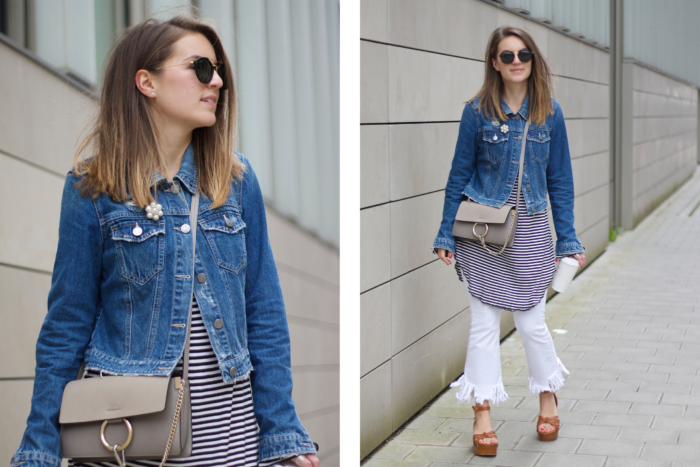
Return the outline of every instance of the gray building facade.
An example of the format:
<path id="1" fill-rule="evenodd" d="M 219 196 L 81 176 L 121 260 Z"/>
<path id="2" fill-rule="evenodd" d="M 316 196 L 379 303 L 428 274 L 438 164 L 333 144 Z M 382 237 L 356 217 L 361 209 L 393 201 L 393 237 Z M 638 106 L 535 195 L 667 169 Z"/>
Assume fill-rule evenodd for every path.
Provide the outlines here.
<path id="1" fill-rule="evenodd" d="M 612 233 L 633 227 L 694 173 L 698 160 L 698 83 L 662 67 L 669 62 L 648 63 L 634 57 L 635 48 L 622 43 L 642 23 L 626 19 L 635 11 L 635 2 L 610 0 L 575 1 L 517 0 L 498 2 L 486 0 L 362 0 L 361 9 L 360 51 L 361 65 L 361 458 L 368 454 L 462 373 L 469 329 L 470 313 L 464 288 L 452 267 L 447 267 L 429 250 L 441 220 L 444 190 L 455 146 L 463 102 L 475 95 L 483 82 L 485 46 L 492 31 L 501 24 L 519 26 L 531 33 L 554 73 L 554 96 L 563 108 L 571 152 L 575 189 L 575 227 L 589 262 L 604 252 Z M 515 328 L 509 312 L 502 312 L 501 337 Z M 671 30 L 673 17 L 669 18 L 664 30 Z"/>

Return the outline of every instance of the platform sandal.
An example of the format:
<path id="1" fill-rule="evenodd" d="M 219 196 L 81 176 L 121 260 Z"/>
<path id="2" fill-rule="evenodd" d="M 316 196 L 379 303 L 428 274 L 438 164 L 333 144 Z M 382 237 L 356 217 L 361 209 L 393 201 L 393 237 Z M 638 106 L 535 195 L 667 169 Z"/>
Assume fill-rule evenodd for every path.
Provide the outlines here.
<path id="1" fill-rule="evenodd" d="M 487 432 L 473 435 L 474 450 L 474 454 L 478 456 L 496 456 L 498 444 L 487 444 L 479 443 L 480 439 L 491 438 L 498 439 L 494 431 Z M 475 412 L 474 428 L 476 423 L 476 412 L 481 411 L 490 411 L 490 406 L 481 406 L 483 407 L 471 406 Z"/>
<path id="2" fill-rule="evenodd" d="M 537 422 L 536 428 L 538 435 L 539 441 L 544 441 L 544 442 L 557 440 L 558 436 L 559 426 L 560 422 L 558 416 L 550 417 L 544 417 L 540 415 Z M 544 433 L 539 431 L 540 426 L 546 423 L 550 424 L 555 427 L 553 431 Z M 558 407 L 558 400 L 556 394 L 553 394 L 555 401 L 555 406 Z"/>

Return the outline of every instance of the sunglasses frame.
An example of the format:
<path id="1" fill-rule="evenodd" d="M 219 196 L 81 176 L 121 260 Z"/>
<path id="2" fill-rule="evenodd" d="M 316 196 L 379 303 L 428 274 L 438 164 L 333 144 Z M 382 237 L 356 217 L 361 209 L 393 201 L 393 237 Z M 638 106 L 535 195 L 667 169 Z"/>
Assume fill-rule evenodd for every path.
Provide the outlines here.
<path id="1" fill-rule="evenodd" d="M 224 62 L 212 62 L 209 58 L 205 57 L 201 57 L 193 61 L 189 61 L 182 63 L 174 65 L 159 67 L 154 70 L 158 70 L 177 66 L 186 65 L 194 65 L 193 69 L 194 69 L 197 79 L 203 84 L 209 84 L 212 80 L 214 75 L 214 71 L 216 71 L 222 79 L 223 84 L 220 90 L 227 90 L 227 83 L 225 79 L 225 74 L 222 74 L 221 69 L 223 72 Z M 208 80 L 204 81 L 200 78 L 200 74 L 197 70 L 198 63 L 208 63 L 211 68 L 210 69 Z M 206 70 L 199 70 L 203 72 Z"/>
<path id="2" fill-rule="evenodd" d="M 507 50 L 502 52 L 498 56 L 501 60 L 501 62 L 507 65 L 512 64 L 515 58 L 516 53 Z M 522 63 L 526 63 L 532 60 L 534 53 L 528 49 L 522 49 L 517 52 L 517 56 Z M 528 53 L 530 54 L 530 58 L 524 61 L 520 54 L 524 52 Z M 508 61 L 504 60 L 503 54 L 509 54 L 513 57 Z"/>

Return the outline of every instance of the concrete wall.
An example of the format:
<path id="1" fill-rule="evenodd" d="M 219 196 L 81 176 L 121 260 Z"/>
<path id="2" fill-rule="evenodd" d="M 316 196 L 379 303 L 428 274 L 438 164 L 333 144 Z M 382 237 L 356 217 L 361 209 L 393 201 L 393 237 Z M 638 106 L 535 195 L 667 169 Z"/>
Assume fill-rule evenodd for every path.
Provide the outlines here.
<path id="1" fill-rule="evenodd" d="M 95 101 L 48 69 L 0 41 L 0 148 L 0 219 L 0 320 L 3 324 L 3 337 L 0 344 L 0 459 L 8 460 L 19 445 L 29 411 L 33 384 L 35 343 L 46 312 L 46 304 L 57 243 L 60 200 L 66 171 L 71 167 L 74 146 L 95 108 Z M 294 396 L 300 418 L 312 436 L 321 446 L 320 456 L 326 466 L 339 466 L 339 253 L 268 208 L 269 231 L 287 307 L 292 343 L 292 366 L 295 386 Z"/>
<path id="2" fill-rule="evenodd" d="M 633 225 L 635 226 L 683 183 L 691 177 L 697 167 L 698 111 L 698 93 L 695 87 L 678 80 L 673 79 L 636 63 L 630 63 L 625 66 L 632 74 L 633 89 L 631 90 L 632 112 L 632 164 L 633 170 L 632 185 Z"/>
<path id="3" fill-rule="evenodd" d="M 565 114 L 576 188 L 575 227 L 590 260 L 602 252 L 608 243 L 609 211 L 609 53 L 480 0 L 446 0 L 431 2 L 416 0 L 366 0 L 361 3 L 361 403 L 361 457 L 369 453 L 463 371 L 470 317 L 465 291 L 453 268 L 443 265 L 429 250 L 440 223 L 445 187 L 457 137 L 463 102 L 475 95 L 482 83 L 484 70 L 483 57 L 489 35 L 497 26 L 508 24 L 523 27 L 531 33 L 555 72 L 555 95 Z M 503 312 L 502 336 L 513 329 L 512 315 Z"/>

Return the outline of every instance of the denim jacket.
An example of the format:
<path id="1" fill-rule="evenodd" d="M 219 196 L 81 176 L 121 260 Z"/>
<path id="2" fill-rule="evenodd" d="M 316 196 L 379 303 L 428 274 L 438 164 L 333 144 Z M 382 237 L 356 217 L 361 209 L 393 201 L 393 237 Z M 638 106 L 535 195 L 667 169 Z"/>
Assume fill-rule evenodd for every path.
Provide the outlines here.
<path id="1" fill-rule="evenodd" d="M 499 208 L 505 204 L 517 179 L 523 133 L 528 115 L 529 100 L 526 96 L 518 113 L 513 113 L 502 99 L 502 108 L 508 119 L 504 123 L 495 118 L 487 118 L 477 110 L 478 97 L 465 105 L 460 125 L 457 144 L 446 188 L 442 221 L 432 249 L 441 248 L 454 252 L 456 244 L 451 232 L 460 202 L 467 196 L 478 203 Z M 574 192 L 572 168 L 563 114 L 558 102 L 552 98 L 554 113 L 547 116 L 544 124 L 537 125 L 531 124 L 528 131 L 522 180 L 522 189 L 528 213 L 533 215 L 547 209 L 547 194 L 549 198 L 557 238 L 556 255 L 569 255 L 585 251 L 576 236 L 574 225 Z"/>
<path id="2" fill-rule="evenodd" d="M 264 204 L 258 181 L 248 161 L 239 154 L 247 169 L 242 179 L 234 181 L 224 206 L 211 208 L 211 200 L 203 195 L 200 201 L 193 272 L 192 234 L 182 225 L 189 223 L 189 204 L 197 184 L 197 171 L 191 144 L 186 151 L 179 171 L 172 183 L 159 174 L 154 179 L 157 200 L 165 215 L 157 221 L 147 220 L 146 213 L 132 202 L 116 203 L 104 194 L 94 200 L 82 197 L 75 184 L 79 179 L 70 171 L 63 192 L 59 231 L 59 241 L 48 301 L 48 311 L 37 342 L 34 390 L 26 430 L 12 465 L 60 467 L 61 459 L 58 420 L 64 386 L 75 378 L 84 359 L 85 368 L 118 375 L 170 375 L 184 352 L 190 303 L 194 292 L 225 383 L 251 376 L 255 413 L 259 428 L 259 460 L 316 452 L 311 440 L 298 418 L 293 401 L 289 334 L 281 289 L 268 237 Z"/>

